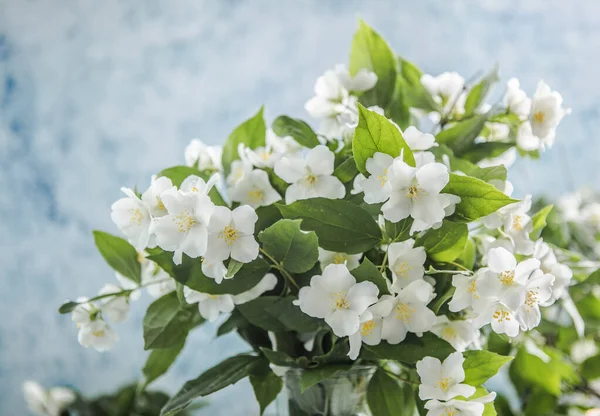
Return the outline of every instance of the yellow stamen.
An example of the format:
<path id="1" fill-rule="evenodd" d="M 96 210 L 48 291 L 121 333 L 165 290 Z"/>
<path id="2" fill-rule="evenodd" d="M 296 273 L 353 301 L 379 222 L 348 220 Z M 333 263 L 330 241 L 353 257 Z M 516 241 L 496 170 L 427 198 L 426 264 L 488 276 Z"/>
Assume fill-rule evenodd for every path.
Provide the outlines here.
<path id="1" fill-rule="evenodd" d="M 196 223 L 195 219 L 188 210 L 183 210 L 182 212 L 173 218 L 173 220 L 178 226 L 180 232 L 186 232 L 190 230 Z"/>
<path id="2" fill-rule="evenodd" d="M 499 274 L 499 278 L 500 282 L 504 285 L 511 285 L 514 283 L 514 279 L 515 275 L 514 276 L 514 271 L 504 271 Z"/>
<path id="3" fill-rule="evenodd" d="M 157 199 L 158 209 L 161 210 L 166 210 L 166 209 L 160 197 L 158 196 L 155 198 Z"/>
<path id="4" fill-rule="evenodd" d="M 375 327 L 377 326 L 373 320 L 371 320 L 366 322 L 362 323 L 360 331 L 363 336 L 367 336 L 371 335 Z"/>
<path id="5" fill-rule="evenodd" d="M 537 298 L 538 294 L 538 290 L 531 289 L 526 292 L 526 297 L 524 303 L 526 307 L 531 309 L 535 307 L 538 303 L 538 299 Z"/>
<path id="6" fill-rule="evenodd" d="M 477 291 L 476 281 L 474 278 L 469 285 L 468 290 L 467 288 L 468 293 L 471 293 L 474 299 L 479 299 L 479 297 Z"/>
<path id="7" fill-rule="evenodd" d="M 442 377 L 436 384 L 442 391 L 446 392 L 449 390 L 452 379 L 448 377 Z"/>
<path id="8" fill-rule="evenodd" d="M 138 252 L 137 259 L 137 260 L 139 263 L 143 263 L 145 261 L 145 257 L 143 253 L 142 252 Z"/>
<path id="9" fill-rule="evenodd" d="M 518 231 L 522 231 L 524 227 L 523 221 L 523 217 L 520 215 L 516 215 L 513 220 L 513 221 L 512 225 L 514 229 Z"/>
<path id="10" fill-rule="evenodd" d="M 412 199 L 417 199 L 423 195 L 424 193 L 425 195 L 425 190 L 415 185 L 414 185 L 410 187 L 409 187 L 406 194 L 406 197 Z"/>
<path id="11" fill-rule="evenodd" d="M 228 225 L 223 228 L 223 230 L 219 233 L 218 238 L 224 239 L 227 244 L 228 245 L 232 245 L 240 236 L 240 234 L 237 229 L 236 229 L 230 225 Z"/>
<path id="12" fill-rule="evenodd" d="M 318 177 L 315 175 L 311 173 L 305 177 L 305 182 L 306 186 L 314 186 L 318 181 Z"/>
<path id="13" fill-rule="evenodd" d="M 92 335 L 95 337 L 104 337 L 105 333 L 105 331 L 103 330 L 98 330 L 100 331 L 96 331 L 92 332 Z"/>
<path id="14" fill-rule="evenodd" d="M 545 115 L 543 112 L 539 111 L 539 112 L 534 113 L 533 117 L 536 122 L 541 123 L 544 121 Z"/>
<path id="15" fill-rule="evenodd" d="M 404 278 L 408 278 L 409 276 L 409 272 L 414 268 L 408 264 L 409 263 L 405 261 L 403 262 L 397 262 L 394 267 L 394 271 L 396 275 L 401 277 Z"/>
<path id="16" fill-rule="evenodd" d="M 399 303 L 396 307 L 396 318 L 401 320 L 405 323 L 409 323 L 412 315 L 417 311 L 412 307 L 412 306 L 406 303 Z"/>
<path id="17" fill-rule="evenodd" d="M 377 177 L 379 179 L 381 183 L 381 187 L 383 187 L 387 181 L 388 179 L 387 174 L 388 176 L 388 169 L 385 169 L 382 173 L 382 174 Z"/>
<path id="18" fill-rule="evenodd" d="M 331 305 L 332 310 L 339 309 L 348 309 L 350 306 L 347 297 L 347 292 L 343 291 L 339 292 L 332 293 L 331 292 L 330 297 L 332 301 L 332 307 Z"/>
<path id="19" fill-rule="evenodd" d="M 261 203 L 264 199 L 264 193 L 262 190 L 254 188 L 248 192 L 248 200 L 253 203 L 257 204 Z"/>
<path id="20" fill-rule="evenodd" d="M 504 321 L 510 321 L 511 319 L 509 312 L 502 310 L 497 310 L 493 315 L 493 319 L 500 323 Z"/>
<path id="21" fill-rule="evenodd" d="M 442 332 L 442 338 L 449 340 L 455 339 L 457 335 L 455 330 L 451 327 L 448 326 L 444 328 Z"/>
<path id="22" fill-rule="evenodd" d="M 140 209 L 135 208 L 137 209 L 131 209 L 129 210 L 131 215 L 130 220 L 130 224 L 135 224 L 139 226 L 141 225 L 144 218 L 144 216 Z"/>
<path id="23" fill-rule="evenodd" d="M 347 259 L 345 254 L 341 253 L 335 253 L 333 257 L 333 263 L 336 264 L 344 264 Z"/>

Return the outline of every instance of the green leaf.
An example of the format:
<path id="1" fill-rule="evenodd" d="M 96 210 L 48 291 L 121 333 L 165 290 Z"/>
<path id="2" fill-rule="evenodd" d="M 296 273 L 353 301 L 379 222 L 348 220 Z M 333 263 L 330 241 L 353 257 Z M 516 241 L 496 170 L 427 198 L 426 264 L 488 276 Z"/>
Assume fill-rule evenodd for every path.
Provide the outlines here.
<path id="1" fill-rule="evenodd" d="M 229 279 L 234 277 L 244 264 L 240 262 L 233 259 L 229 259 L 228 267 L 226 275 L 226 279 Z"/>
<path id="2" fill-rule="evenodd" d="M 301 392 L 305 391 L 311 387 L 336 374 L 341 371 L 347 371 L 350 367 L 347 365 L 341 365 L 327 365 L 305 370 L 303 372 L 300 380 L 300 384 Z"/>
<path id="3" fill-rule="evenodd" d="M 266 128 L 263 116 L 264 107 L 261 107 L 257 114 L 234 129 L 223 146 L 222 164 L 226 175 L 230 172 L 231 163 L 235 160 L 239 159 L 238 150 L 238 145 L 242 143 L 253 149 L 258 147 L 265 146 Z"/>
<path id="4" fill-rule="evenodd" d="M 418 108 L 430 112 L 432 111 L 441 112 L 440 106 L 435 101 L 431 95 L 424 87 L 421 82 L 421 78 L 424 73 L 412 63 L 402 58 L 399 58 L 400 70 L 400 83 L 397 82 L 397 88 L 401 89 L 405 104 L 409 107 Z"/>
<path id="5" fill-rule="evenodd" d="M 499 79 L 498 66 L 495 66 L 487 75 L 482 78 L 480 82 L 473 87 L 468 94 L 465 103 L 465 113 L 467 116 L 473 114 L 484 102 L 491 88 Z"/>
<path id="6" fill-rule="evenodd" d="M 502 366 L 511 361 L 514 358 L 510 356 L 503 356 L 492 352 L 481 350 L 474 350 L 463 353 L 465 360 L 463 364 L 463 368 L 465 371 L 465 378 L 464 383 L 477 387 L 481 385 L 499 371 Z"/>
<path id="7" fill-rule="evenodd" d="M 343 183 L 347 183 L 353 180 L 357 176 L 358 172 L 354 158 L 351 156 L 343 161 L 343 162 L 334 169 L 333 175 L 337 177 Z"/>
<path id="8" fill-rule="evenodd" d="M 464 152 L 460 152 L 460 156 L 469 161 L 473 163 L 477 163 L 484 159 L 494 158 L 499 156 L 503 154 L 508 150 L 516 146 L 514 143 L 498 142 L 485 142 L 474 144 L 465 151 Z"/>
<path id="9" fill-rule="evenodd" d="M 403 399 L 404 395 L 398 382 L 385 373 L 383 369 L 378 369 L 370 381 L 367 388 L 367 401 L 372 414 L 375 416 L 390 416 L 409 415 L 406 411 L 406 404 Z"/>
<path id="10" fill-rule="evenodd" d="M 374 88 L 366 92 L 361 95 L 361 101 L 367 106 L 374 105 L 378 105 L 384 108 L 389 104 L 393 93 L 397 74 L 397 63 L 393 52 L 383 38 L 364 22 L 360 20 L 358 29 L 354 36 L 351 49 L 350 62 L 349 68 L 352 75 L 356 75 L 361 69 L 365 69 L 375 72 L 378 78 L 377 83 Z"/>
<path id="11" fill-rule="evenodd" d="M 300 310 L 300 308 L 292 303 L 296 298 L 292 296 L 288 296 L 279 299 L 269 306 L 266 307 L 266 311 L 281 322 L 287 330 L 305 333 L 317 331 L 321 325 L 321 320 L 311 317 Z"/>
<path id="12" fill-rule="evenodd" d="M 149 307 L 143 320 L 144 349 L 157 349 L 170 348 L 178 345 L 184 342 L 198 310 L 196 305 L 181 305 L 174 291 L 154 301 Z"/>
<path id="13" fill-rule="evenodd" d="M 142 371 L 144 375 L 144 385 L 146 386 L 167 372 L 167 371 L 176 359 L 184 346 L 184 341 L 174 346 L 166 349 L 157 349 L 152 351 L 148 357 Z"/>
<path id="14" fill-rule="evenodd" d="M 275 351 L 267 348 L 260 348 L 261 351 L 268 360 L 272 364 L 284 367 L 296 367 L 296 360 L 292 358 L 287 354 L 283 352 L 279 351 Z"/>
<path id="15" fill-rule="evenodd" d="M 188 406 L 194 398 L 206 396 L 233 384 L 249 375 L 254 367 L 260 361 L 259 357 L 249 355 L 245 354 L 241 354 L 227 359 L 219 364 L 211 368 L 195 379 L 187 382 L 180 391 L 175 394 L 162 409 L 161 416 L 170 416 L 176 414 Z"/>
<path id="16" fill-rule="evenodd" d="M 66 314 L 71 312 L 81 303 L 77 302 L 70 301 L 63 304 L 59 307 L 58 312 L 61 314 Z"/>
<path id="17" fill-rule="evenodd" d="M 415 166 L 414 155 L 405 141 L 399 129 L 384 116 L 369 110 L 358 103 L 359 120 L 358 125 L 355 129 L 352 144 L 353 154 L 358 170 L 365 175 L 369 175 L 366 169 L 366 161 L 370 158 L 377 152 L 385 153 L 397 158 L 402 150 L 404 161 L 411 166 Z"/>
<path id="18" fill-rule="evenodd" d="M 286 330 L 286 327 L 281 323 L 279 319 L 268 312 L 268 308 L 274 305 L 280 298 L 277 296 L 262 296 L 258 298 L 246 303 L 237 306 L 237 308 L 247 321 L 252 324 L 267 331 L 277 332 Z"/>
<path id="19" fill-rule="evenodd" d="M 492 166 L 484 168 L 480 168 L 475 172 L 470 175 L 489 183 L 490 181 L 495 180 L 506 181 L 507 177 L 507 168 L 503 165 L 498 165 L 496 166 Z"/>
<path id="20" fill-rule="evenodd" d="M 518 201 L 510 198 L 498 190 L 493 186 L 479 179 L 467 176 L 456 175 L 451 173 L 449 182 L 441 192 L 457 195 L 461 198 L 461 202 L 456 205 L 455 215 L 465 221 L 473 221 L 496 211 L 500 208 L 507 205 Z"/>
<path id="21" fill-rule="evenodd" d="M 407 218 L 395 223 L 385 220 L 385 230 L 387 235 L 395 242 L 403 241 L 407 240 L 410 236 L 410 230 L 412 226 L 414 220 L 410 217 Z"/>
<path id="22" fill-rule="evenodd" d="M 533 229 L 530 234 L 530 239 L 535 240 L 539 238 L 543 229 L 546 227 L 547 223 L 546 219 L 548 215 L 553 208 L 553 205 L 548 205 L 543 208 L 533 215 L 532 220 Z"/>
<path id="23" fill-rule="evenodd" d="M 274 224 L 282 218 L 282 216 L 278 208 L 274 205 L 270 205 L 268 206 L 262 206 L 257 208 L 256 212 L 258 219 L 255 225 L 255 230 L 254 235 L 257 237 L 259 233 Z"/>
<path id="24" fill-rule="evenodd" d="M 385 109 L 385 115 L 397 124 L 402 130 L 412 124 L 412 118 L 406 95 L 407 86 L 405 81 L 399 76 L 396 80 L 396 84 L 392 98 L 392 99 Z"/>
<path id="25" fill-rule="evenodd" d="M 272 371 L 268 365 L 268 361 L 263 359 L 254 369 L 250 375 L 250 382 L 253 388 L 255 395 L 260 407 L 260 415 L 262 415 L 269 404 L 273 402 L 281 391 L 283 386 L 283 380 Z"/>
<path id="26" fill-rule="evenodd" d="M 226 321 L 222 324 L 221 324 L 217 330 L 217 337 L 224 335 L 232 331 L 237 329 L 246 327 L 248 324 L 247 320 L 243 317 L 236 308 L 230 315 Z"/>
<path id="27" fill-rule="evenodd" d="M 272 125 L 273 130 L 275 134 L 281 137 L 291 136 L 301 145 L 308 148 L 312 148 L 320 144 L 316 134 L 306 122 L 283 115 L 275 119 Z"/>
<path id="28" fill-rule="evenodd" d="M 444 220 L 442 226 L 437 229 L 430 229 L 421 237 L 417 239 L 417 245 L 422 245 L 431 259 L 438 262 L 450 262 L 458 258 L 463 251 L 468 237 L 468 228 L 466 224 Z"/>
<path id="29" fill-rule="evenodd" d="M 582 363 L 580 368 L 581 376 L 588 380 L 594 380 L 600 378 L 600 355 L 596 355 L 587 359 Z"/>
<path id="30" fill-rule="evenodd" d="M 487 113 L 485 114 L 477 115 L 464 119 L 453 124 L 448 128 L 437 134 L 436 138 L 436 142 L 449 146 L 454 152 L 456 156 L 460 156 L 469 149 L 469 147 L 473 145 L 474 140 L 478 137 L 490 115 Z"/>
<path id="31" fill-rule="evenodd" d="M 434 357 L 443 360 L 449 355 L 455 351 L 449 343 L 442 339 L 431 333 L 425 333 L 422 337 L 418 337 L 412 333 L 407 335 L 406 339 L 398 344 L 393 345 L 384 341 L 375 346 L 363 345 L 363 348 L 369 351 L 380 359 L 395 360 L 407 364 L 414 364 L 418 361 L 427 356 Z"/>
<path id="32" fill-rule="evenodd" d="M 258 258 L 249 263 L 243 264 L 233 279 L 225 279 L 219 284 L 215 280 L 204 275 L 202 271 L 202 259 L 192 259 L 184 255 L 182 264 L 178 265 L 174 265 L 172 261 L 172 254 L 168 252 L 162 252 L 162 253 L 149 256 L 147 258 L 156 263 L 172 277 L 180 283 L 200 292 L 214 295 L 223 294 L 230 294 L 235 295 L 252 289 L 265 275 L 268 271 L 270 267 L 268 263 L 262 259 Z"/>
<path id="33" fill-rule="evenodd" d="M 96 246 L 107 263 L 116 271 L 125 277 L 138 284 L 141 282 L 141 265 L 138 259 L 139 255 L 136 249 L 129 243 L 123 239 L 101 231 L 95 230 L 93 234 Z"/>
<path id="34" fill-rule="evenodd" d="M 318 242 L 317 235 L 313 232 L 304 233 L 300 227 L 301 220 L 296 220 L 282 219 L 277 222 L 259 234 L 258 238 L 263 244 L 263 249 L 283 265 L 285 269 L 293 273 L 302 273 L 311 269 L 318 260 Z"/>
<path id="35" fill-rule="evenodd" d="M 284 218 L 295 219 L 302 219 L 301 228 L 306 231 L 313 231 L 317 234 L 319 246 L 330 251 L 352 254 L 364 253 L 380 242 L 381 238 L 381 230 L 369 213 L 351 202 L 338 199 L 312 198 L 304 200 L 297 201 L 289 205 L 276 204 Z"/>
<path id="36" fill-rule="evenodd" d="M 175 166 L 163 170 L 156 175 L 159 177 L 163 176 L 170 179 L 174 186 L 180 187 L 183 181 L 188 177 L 194 175 L 208 181 L 211 175 L 212 174 L 201 171 L 196 168 L 187 166 Z M 215 187 L 210 190 L 209 195 L 213 203 L 220 206 L 227 206 L 227 204 L 224 200 L 221 195 Z"/>
<path id="37" fill-rule="evenodd" d="M 355 277 L 357 283 L 364 281 L 369 281 L 373 283 L 378 287 L 379 291 L 379 295 L 389 294 L 389 292 L 387 284 L 386 279 L 375 265 L 365 256 L 363 260 L 359 266 L 349 272 Z"/>
<path id="38" fill-rule="evenodd" d="M 520 348 L 510 367 L 510 371 L 511 379 L 517 382 L 514 384 L 524 384 L 535 386 L 553 395 L 558 396 L 561 394 L 561 375 L 553 368 L 552 363 L 546 363 L 538 357 L 530 354 Z"/>
<path id="39" fill-rule="evenodd" d="M 466 242 L 465 247 L 463 251 L 460 256 L 455 260 L 462 265 L 468 269 L 472 270 L 474 266 L 475 262 L 476 254 L 476 246 L 472 238 L 468 238 Z"/>

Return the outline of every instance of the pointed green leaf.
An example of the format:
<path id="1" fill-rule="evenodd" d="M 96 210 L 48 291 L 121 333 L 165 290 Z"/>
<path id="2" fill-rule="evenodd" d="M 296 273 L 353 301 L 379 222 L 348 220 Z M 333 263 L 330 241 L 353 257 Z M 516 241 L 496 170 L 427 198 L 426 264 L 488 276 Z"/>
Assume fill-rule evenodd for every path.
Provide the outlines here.
<path id="1" fill-rule="evenodd" d="M 167 372 L 170 367 L 179 355 L 184 345 L 184 341 L 174 346 L 166 349 L 158 349 L 154 350 L 150 353 L 142 370 L 144 377 L 144 384 L 146 386 Z"/>
<path id="2" fill-rule="evenodd" d="M 301 145 L 308 148 L 312 148 L 320 144 L 316 134 L 308 124 L 301 120 L 282 115 L 276 118 L 272 125 L 273 130 L 278 136 L 283 137 L 290 136 L 296 140 Z"/>
<path id="3" fill-rule="evenodd" d="M 337 177 L 343 183 L 347 183 L 353 180 L 357 176 L 358 172 L 354 158 L 351 156 L 345 160 L 334 169 L 333 175 Z"/>
<path id="4" fill-rule="evenodd" d="M 389 294 L 387 283 L 385 278 L 377 267 L 365 256 L 363 260 L 359 266 L 354 269 L 350 270 L 350 272 L 355 278 L 358 283 L 365 281 L 369 281 L 373 283 L 378 287 L 379 291 L 379 295 Z"/>
<path id="5" fill-rule="evenodd" d="M 269 404 L 273 402 L 281 391 L 283 386 L 283 382 L 282 378 L 276 375 L 270 368 L 267 360 L 263 359 L 260 363 L 257 364 L 250 375 L 250 381 L 260 408 L 260 415 L 262 415 Z"/>
<path id="6" fill-rule="evenodd" d="M 455 216 L 466 221 L 472 221 L 490 214 L 507 205 L 518 201 L 510 198 L 489 184 L 473 177 L 450 174 L 450 180 L 442 192 L 459 196 L 461 199 L 460 203 L 456 205 Z"/>
<path id="7" fill-rule="evenodd" d="M 305 370 L 302 373 L 300 381 L 301 392 L 303 392 L 315 385 L 328 378 L 333 376 L 341 371 L 346 371 L 351 367 L 348 365 L 342 365 L 338 364 L 336 365 L 327 365 Z"/>
<path id="8" fill-rule="evenodd" d="M 289 205 L 276 204 L 285 218 L 302 220 L 301 228 L 306 231 L 314 231 L 318 238 L 319 246 L 327 250 L 351 254 L 363 253 L 376 245 L 381 239 L 381 230 L 369 213 L 351 202 L 338 199 L 313 198 L 297 201 Z"/>
<path id="9" fill-rule="evenodd" d="M 467 116 L 473 114 L 484 102 L 492 87 L 499 79 L 498 67 L 497 65 L 479 81 L 468 93 L 465 103 L 465 113 Z"/>
<path id="10" fill-rule="evenodd" d="M 139 255 L 136 249 L 130 243 L 123 239 L 101 231 L 93 231 L 94 239 L 96 245 L 102 256 L 111 267 L 120 274 L 138 284 L 141 282 L 141 265 L 138 259 Z"/>
<path id="11" fill-rule="evenodd" d="M 468 226 L 464 223 L 456 223 L 445 219 L 442 225 L 439 229 L 430 229 L 421 237 L 417 239 L 417 245 L 422 245 L 430 258 L 438 262 L 450 262 L 458 258 L 463 251 L 468 237 Z"/>
<path id="12" fill-rule="evenodd" d="M 376 416 L 396 416 L 413 414 L 406 410 L 408 407 L 404 400 L 405 396 L 398 382 L 385 373 L 383 369 L 378 369 L 370 381 L 367 390 L 367 401 L 372 414 Z"/>
<path id="13" fill-rule="evenodd" d="M 473 145 L 474 141 L 480 134 L 485 124 L 490 117 L 490 113 L 489 113 L 475 115 L 454 123 L 448 128 L 437 134 L 436 138 L 436 142 L 449 146 L 454 152 L 456 156 L 462 156 L 462 154 L 469 150 L 469 147 Z"/>
<path id="14" fill-rule="evenodd" d="M 253 149 L 258 147 L 265 146 L 266 134 L 266 128 L 263 115 L 264 107 L 261 107 L 257 114 L 234 129 L 228 138 L 223 147 L 222 163 L 225 173 L 229 174 L 231 163 L 235 160 L 239 159 L 238 150 L 238 145 L 242 143 Z"/>
<path id="15" fill-rule="evenodd" d="M 198 312 L 197 305 L 181 305 L 177 296 L 176 292 L 172 292 L 154 301 L 149 307 L 144 318 L 143 325 L 144 349 L 171 348 L 184 342 Z"/>
<path id="16" fill-rule="evenodd" d="M 474 350 L 463 353 L 465 360 L 463 364 L 463 368 L 465 371 L 465 378 L 464 383 L 477 387 L 481 385 L 486 381 L 493 376 L 507 363 L 511 361 L 514 358 L 510 356 L 504 356 L 491 352 L 483 350 Z"/>
<path id="17" fill-rule="evenodd" d="M 187 382 L 167 403 L 163 408 L 161 412 L 161 416 L 169 416 L 174 415 L 187 407 L 195 398 L 205 396 L 231 385 L 248 376 L 261 359 L 258 357 L 245 354 L 241 354 L 227 359 L 219 364 L 211 368 L 195 379 Z"/>
<path id="18" fill-rule="evenodd" d="M 548 215 L 553 209 L 553 205 L 548 205 L 533 215 L 532 219 L 533 229 L 530 234 L 530 238 L 534 240 L 539 238 L 543 230 L 547 224 L 546 220 Z"/>
<path id="19" fill-rule="evenodd" d="M 408 334 L 405 340 L 398 344 L 393 345 L 384 341 L 377 345 L 372 346 L 364 344 L 363 348 L 375 355 L 378 359 L 393 360 L 408 364 L 414 364 L 418 361 L 427 356 L 434 357 L 443 360 L 456 350 L 446 341 L 429 332 L 420 337 L 418 337 L 412 333 Z"/>
<path id="20" fill-rule="evenodd" d="M 350 62 L 349 68 L 352 75 L 356 75 L 361 69 L 366 69 L 372 71 L 377 75 L 378 79 L 377 83 L 374 88 L 362 94 L 361 99 L 365 106 L 377 105 L 385 108 L 390 102 L 394 89 L 397 73 L 397 65 L 395 55 L 384 39 L 363 21 L 360 20 L 358 29 L 354 36 L 351 49 Z"/>
<path id="21" fill-rule="evenodd" d="M 285 269 L 293 273 L 302 273 L 311 269 L 318 260 L 318 240 L 316 234 L 313 232 L 304 233 L 300 227 L 301 220 L 296 220 L 282 219 L 277 222 L 259 234 L 259 239 L 263 244 L 263 249 L 283 265 Z"/>
<path id="22" fill-rule="evenodd" d="M 411 166 L 415 166 L 414 155 L 405 141 L 399 129 L 385 117 L 358 104 L 359 117 L 359 121 L 354 133 L 354 137 L 352 142 L 352 146 L 354 157 L 358 170 L 365 175 L 369 175 L 366 169 L 366 161 L 370 158 L 377 152 L 385 153 L 395 157 L 399 156 L 402 150 L 404 161 Z"/>

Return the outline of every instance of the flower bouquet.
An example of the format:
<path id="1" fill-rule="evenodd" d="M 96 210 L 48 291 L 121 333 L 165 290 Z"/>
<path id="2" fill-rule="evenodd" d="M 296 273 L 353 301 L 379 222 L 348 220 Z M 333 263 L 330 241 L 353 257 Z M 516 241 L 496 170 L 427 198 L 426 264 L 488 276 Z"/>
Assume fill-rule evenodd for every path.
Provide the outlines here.
<path id="1" fill-rule="evenodd" d="M 196 400 L 248 377 L 262 412 L 285 390 L 289 415 L 462 415 L 561 414 L 584 407 L 560 402 L 562 390 L 592 395 L 588 381 L 578 374 L 564 347 L 586 335 L 578 313 L 568 293 L 574 272 L 581 282 L 590 270 L 581 257 L 540 239 L 552 205 L 531 211 L 532 197 L 513 198 L 507 170 L 517 156 L 536 158 L 553 144 L 558 123 L 570 111 L 562 107 L 562 97 L 541 80 L 531 99 L 513 78 L 493 106 L 485 101 L 499 77 L 496 69 L 467 81 L 455 72 L 431 77 L 399 55 L 362 20 L 352 43 L 349 67 L 341 65 L 319 77 L 305 110 L 321 122 L 316 130 L 304 121 L 281 114 L 267 127 L 262 110 L 235 128 L 221 148 L 193 140 L 185 151 L 186 164 L 159 171 L 143 193 L 123 187 L 125 197 L 112 204 L 112 217 L 125 239 L 95 230 L 94 239 L 101 254 L 116 271 L 119 285 L 106 285 L 97 296 L 64 303 L 59 312 L 70 313 L 79 330 L 79 343 L 104 352 L 118 340 L 111 325 L 125 319 L 131 303 L 144 288 L 157 299 L 147 309 L 143 324 L 145 349 L 150 351 L 138 392 L 166 372 L 185 344 L 188 333 L 207 321 L 218 321 L 217 337 L 235 331 L 249 344 L 249 352 L 230 357 L 185 384 L 162 408 L 161 415 L 175 415 Z M 502 394 L 490 393 L 483 385 L 511 360 L 509 376 L 505 370 Z"/>

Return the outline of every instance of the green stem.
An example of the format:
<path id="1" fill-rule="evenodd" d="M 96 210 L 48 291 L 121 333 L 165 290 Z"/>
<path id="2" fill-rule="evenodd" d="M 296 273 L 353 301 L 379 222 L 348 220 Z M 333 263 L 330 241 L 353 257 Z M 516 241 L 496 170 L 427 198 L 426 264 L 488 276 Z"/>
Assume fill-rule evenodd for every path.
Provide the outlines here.
<path id="1" fill-rule="evenodd" d="M 453 261 L 449 261 L 444 263 L 452 265 L 464 271 L 471 272 L 472 272 L 471 270 L 467 268 L 460 264 Z"/>
<path id="2" fill-rule="evenodd" d="M 380 267 L 380 272 L 383 273 L 385 269 L 387 263 L 388 257 L 388 251 L 390 250 L 386 250 L 384 256 L 382 263 Z"/>
<path id="3" fill-rule="evenodd" d="M 297 289 L 301 288 L 300 287 L 287 270 L 274 258 L 266 251 L 262 248 L 259 248 L 259 251 L 268 259 L 273 263 L 272 267 L 273 267 L 279 271 L 283 276 L 286 280 L 286 281 L 290 283 Z"/>
<path id="4" fill-rule="evenodd" d="M 419 383 L 402 377 L 386 369 L 383 369 L 385 373 L 392 377 L 396 378 L 396 379 L 405 383 L 416 385 L 419 385 Z"/>

